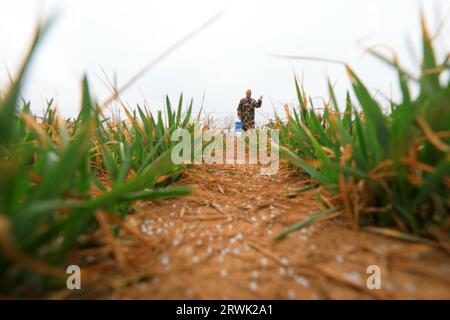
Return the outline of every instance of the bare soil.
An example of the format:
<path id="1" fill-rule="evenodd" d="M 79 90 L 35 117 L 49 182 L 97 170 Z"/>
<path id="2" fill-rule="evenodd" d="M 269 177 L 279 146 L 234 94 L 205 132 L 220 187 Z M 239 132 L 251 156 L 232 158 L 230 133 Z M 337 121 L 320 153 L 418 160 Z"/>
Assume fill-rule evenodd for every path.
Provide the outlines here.
<path id="1" fill-rule="evenodd" d="M 103 246 L 75 251 L 70 260 L 82 264 L 83 298 L 114 299 L 435 299 L 450 299 L 450 256 L 444 250 L 432 246 L 410 243 L 360 230 L 354 230 L 340 217 L 318 222 L 277 242 L 272 238 L 295 222 L 305 219 L 323 209 L 315 197 L 317 188 L 301 193 L 295 192 L 310 182 L 306 178 L 284 167 L 275 176 L 260 176 L 260 167 L 253 165 L 200 165 L 187 172 L 178 185 L 197 185 L 196 192 L 191 196 L 161 201 L 142 201 L 135 205 L 136 213 L 128 216 L 119 230 L 119 236 L 102 236 Z M 369 265 L 378 265 L 381 270 L 381 289 L 368 290 L 366 282 L 369 276 L 366 272 Z M 104 228 L 99 228 L 99 237 L 106 232 Z M 62 297 L 60 292 L 55 298 Z"/>

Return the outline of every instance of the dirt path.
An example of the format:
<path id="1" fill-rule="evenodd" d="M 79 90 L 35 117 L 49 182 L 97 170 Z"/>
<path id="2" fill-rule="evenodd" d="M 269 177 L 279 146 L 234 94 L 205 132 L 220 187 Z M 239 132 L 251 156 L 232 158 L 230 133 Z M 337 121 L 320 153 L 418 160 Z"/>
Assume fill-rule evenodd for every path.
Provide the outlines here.
<path id="1" fill-rule="evenodd" d="M 407 243 L 361 231 L 352 231 L 341 218 L 319 222 L 278 242 L 273 242 L 272 237 L 290 225 L 319 211 L 321 207 L 314 197 L 318 190 L 312 190 L 299 194 L 295 192 L 309 181 L 283 168 L 275 177 L 260 176 L 258 166 L 211 166 L 201 165 L 188 172 L 179 184 L 197 184 L 197 191 L 192 196 L 164 201 L 142 202 L 136 205 L 137 213 L 129 216 L 118 240 L 111 238 L 102 248 L 78 250 L 72 258 L 80 262 L 90 284 L 86 291 L 87 297 L 130 299 L 292 299 L 443 298 L 450 299 L 450 258 L 444 251 L 427 246 Z M 381 267 L 382 290 L 368 290 L 366 286 L 366 270 L 369 265 L 377 265 Z M 134 231 L 135 235 L 126 234 L 124 230 Z"/>

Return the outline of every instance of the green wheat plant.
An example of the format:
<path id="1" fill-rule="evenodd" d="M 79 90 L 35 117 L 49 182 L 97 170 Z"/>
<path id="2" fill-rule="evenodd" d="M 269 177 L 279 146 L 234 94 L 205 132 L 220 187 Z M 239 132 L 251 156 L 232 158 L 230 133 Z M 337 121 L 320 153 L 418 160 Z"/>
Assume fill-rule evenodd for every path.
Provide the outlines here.
<path id="1" fill-rule="evenodd" d="M 32 44 L 16 77 L 0 98 L 0 291 L 12 295 L 35 296 L 62 285 L 65 276 L 64 262 L 69 252 L 76 246 L 80 235 L 93 232 L 98 226 L 95 215 L 99 210 L 120 219 L 132 211 L 133 201 L 140 200 L 166 198 L 189 194 L 192 187 L 177 187 L 169 185 L 178 179 L 183 168 L 172 163 L 170 156 L 172 145 L 169 132 L 180 127 L 191 129 L 193 125 L 191 121 L 192 100 L 185 114 L 182 109 L 183 100 L 181 95 L 176 111 L 167 97 L 165 120 L 161 111 L 154 115 L 145 107 L 138 106 L 133 114 L 123 105 L 128 120 L 111 121 L 103 116 L 102 108 L 92 99 L 87 78 L 82 80 L 82 100 L 79 115 L 73 120 L 64 120 L 58 117 L 51 99 L 41 120 L 30 112 L 30 104 L 21 98 L 20 93 L 27 69 L 48 25 L 37 28 Z"/>
<path id="2" fill-rule="evenodd" d="M 399 103 L 390 102 L 389 112 L 385 112 L 382 105 L 374 99 L 362 81 L 349 66 L 345 66 L 357 101 L 352 101 L 351 96 L 348 92 L 345 106 L 339 105 L 331 85 L 329 84 L 330 100 L 323 112 L 319 114 L 314 108 L 313 101 L 308 98 L 296 78 L 295 85 L 300 106 L 291 110 L 287 109 L 287 120 L 282 121 L 278 114 L 276 125 L 280 130 L 280 151 L 283 156 L 310 176 L 314 184 L 320 185 L 325 191 L 321 194 L 328 198 L 324 210 L 306 221 L 301 221 L 275 237 L 280 239 L 319 218 L 342 213 L 354 227 L 369 226 L 381 233 L 393 235 L 414 241 L 437 241 L 448 248 L 450 224 L 450 193 L 450 82 L 445 80 L 445 74 L 450 72 L 449 53 L 442 62 L 437 62 L 432 40 L 422 19 L 422 51 L 423 57 L 420 76 L 416 77 L 405 71 L 396 57 L 389 59 L 374 50 L 370 53 L 396 70 L 402 99 Z M 421 89 L 415 98 L 410 88 L 413 83 Z"/>

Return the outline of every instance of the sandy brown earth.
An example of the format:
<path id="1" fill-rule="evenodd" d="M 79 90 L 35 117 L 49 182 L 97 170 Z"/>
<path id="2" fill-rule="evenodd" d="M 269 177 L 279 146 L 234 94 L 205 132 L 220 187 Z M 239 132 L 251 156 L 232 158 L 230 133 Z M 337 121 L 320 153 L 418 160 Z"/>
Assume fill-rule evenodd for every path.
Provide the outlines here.
<path id="1" fill-rule="evenodd" d="M 307 179 L 285 168 L 273 176 L 260 176 L 258 166 L 200 165 L 189 171 L 179 184 L 196 184 L 198 190 L 191 196 L 169 200 L 140 202 L 136 204 L 136 213 L 127 217 L 119 232 L 119 237 L 107 236 L 103 246 L 76 251 L 70 259 L 82 264 L 83 298 L 117 299 L 375 299 L 379 298 L 450 299 L 450 255 L 441 249 L 427 245 L 410 243 L 374 234 L 364 230 L 356 231 L 351 229 L 342 217 L 318 222 L 277 242 L 272 241 L 274 236 L 292 224 L 323 209 L 315 197 L 317 189 L 299 193 L 295 192 L 308 183 Z M 368 275 L 365 271 L 369 265 L 378 265 L 381 269 L 381 289 L 368 290 L 366 283 Z M 109 234 L 103 227 L 99 232 Z"/>

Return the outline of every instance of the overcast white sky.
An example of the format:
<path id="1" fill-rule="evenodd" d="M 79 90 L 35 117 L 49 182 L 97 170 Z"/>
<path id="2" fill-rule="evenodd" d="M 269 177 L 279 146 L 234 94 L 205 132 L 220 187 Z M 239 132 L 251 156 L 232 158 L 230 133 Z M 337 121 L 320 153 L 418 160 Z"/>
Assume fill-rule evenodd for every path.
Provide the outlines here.
<path id="1" fill-rule="evenodd" d="M 277 107 L 296 102 L 293 78 L 293 70 L 303 76 L 305 88 L 311 96 L 328 96 L 326 81 L 327 74 L 334 83 L 339 97 L 343 98 L 349 83 L 342 66 L 324 63 L 278 59 L 267 54 L 274 53 L 330 58 L 347 61 L 374 92 L 380 90 L 386 94 L 396 96 L 397 88 L 394 74 L 382 64 L 363 52 L 364 46 L 385 45 L 396 49 L 406 66 L 414 71 L 420 58 L 420 36 L 419 13 L 422 6 L 433 34 L 440 22 L 447 20 L 436 42 L 441 56 L 450 51 L 450 23 L 449 18 L 450 0 L 296 0 L 250 0 L 228 1 L 194 0 L 187 1 L 89 0 L 0 0 L 0 84 L 3 89 L 8 82 L 7 68 L 14 73 L 28 45 L 36 22 L 53 11 L 58 11 L 58 18 L 37 54 L 28 77 L 24 96 L 32 102 L 32 110 L 39 113 L 46 98 L 55 97 L 60 111 L 66 116 L 74 116 L 78 110 L 80 97 L 80 80 L 84 71 L 88 74 L 95 96 L 100 100 L 106 99 L 110 92 L 99 79 L 105 79 L 101 66 L 112 79 L 115 72 L 119 85 L 177 40 L 203 23 L 220 10 L 226 9 L 225 14 L 210 27 L 185 44 L 150 71 L 122 96 L 132 106 L 146 100 L 153 110 L 163 107 L 163 98 L 166 93 L 175 101 L 182 91 L 186 98 L 194 97 L 194 107 L 198 110 L 205 91 L 205 110 L 218 116 L 234 114 L 239 100 L 247 88 L 253 89 L 254 97 L 264 95 L 263 107 L 256 117 L 260 122 Z"/>

